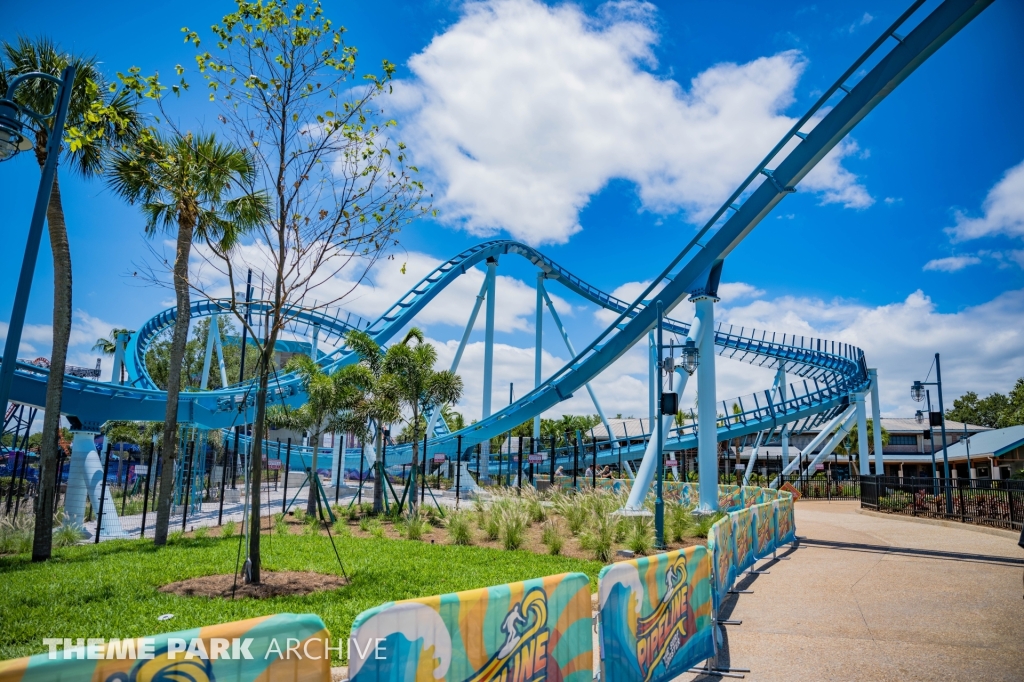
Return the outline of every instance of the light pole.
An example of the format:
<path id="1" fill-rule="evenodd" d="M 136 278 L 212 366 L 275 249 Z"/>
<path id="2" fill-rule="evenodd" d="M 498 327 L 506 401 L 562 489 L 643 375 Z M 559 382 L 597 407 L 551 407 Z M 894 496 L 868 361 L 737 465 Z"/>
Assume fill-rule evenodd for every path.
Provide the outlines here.
<path id="1" fill-rule="evenodd" d="M 941 373 L 940 354 L 935 352 L 936 382 L 928 382 L 914 381 L 911 390 L 911 398 L 920 403 L 924 397 L 924 385 L 936 385 L 938 393 L 942 447 L 944 466 L 944 476 L 946 480 L 944 487 L 947 491 L 946 500 L 947 513 L 952 513 L 952 500 L 948 492 L 950 473 L 948 458 L 944 408 L 942 390 Z M 929 406 L 929 420 L 931 418 Z"/>
<path id="2" fill-rule="evenodd" d="M 34 144 L 23 133 L 22 116 L 29 116 L 45 126 L 46 119 L 53 119 L 47 143 L 47 155 L 38 189 L 10 320 L 0 371 L 0 407 L 6 407 L 12 386 L 20 343 L 49 199 L 54 179 L 76 67 L 68 66 L 60 78 L 38 72 L 21 75 L 11 81 L 4 98 L 0 100 L 0 162 L 10 159 L 20 151 L 30 150 Z M 58 90 L 53 111 L 44 115 L 13 102 L 17 87 L 29 80 L 42 80 L 58 84 Z"/>

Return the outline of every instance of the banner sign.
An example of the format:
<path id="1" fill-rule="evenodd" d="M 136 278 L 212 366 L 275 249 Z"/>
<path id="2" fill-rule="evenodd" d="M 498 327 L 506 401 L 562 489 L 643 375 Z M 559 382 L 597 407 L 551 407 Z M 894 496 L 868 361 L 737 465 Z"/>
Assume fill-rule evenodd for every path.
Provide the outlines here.
<path id="1" fill-rule="evenodd" d="M 723 511 L 732 511 L 743 506 L 743 491 L 739 486 L 733 485 L 719 485 L 719 508 Z"/>
<path id="2" fill-rule="evenodd" d="M 799 500 L 802 494 L 788 481 L 781 486 L 780 485 L 780 490 L 790 493 L 793 497 L 794 501 Z"/>
<path id="3" fill-rule="evenodd" d="M 776 507 L 777 530 L 776 531 L 777 545 L 780 545 L 792 542 L 796 540 L 795 531 L 794 506 L 793 497 L 786 495 L 780 495 L 778 500 L 773 503 Z"/>
<path id="4" fill-rule="evenodd" d="M 754 553 L 757 558 L 762 558 L 773 552 L 776 546 L 775 509 L 773 501 L 751 507 L 754 545 Z"/>
<path id="5" fill-rule="evenodd" d="M 529 463 L 533 464 L 545 462 L 545 455 L 541 454 L 531 454 L 528 459 Z"/>
<path id="6" fill-rule="evenodd" d="M 269 459 L 267 469 L 273 471 L 282 469 L 282 463 L 280 459 Z"/>
<path id="7" fill-rule="evenodd" d="M 674 679 L 698 663 L 714 655 L 712 615 L 711 556 L 704 546 L 694 546 L 672 552 L 616 563 L 601 570 L 599 577 L 599 639 L 601 646 L 601 680 L 661 682 Z"/>
<path id="8" fill-rule="evenodd" d="M 749 508 L 730 514 L 732 520 L 734 543 L 734 563 L 738 573 L 754 565 L 756 558 L 754 554 L 752 520 L 752 513 Z"/>
<path id="9" fill-rule="evenodd" d="M 99 682 L 139 682 L 151 680 L 202 682 L 262 682 L 266 680 L 297 682 L 330 682 L 330 636 L 321 619 L 316 615 L 286 613 L 134 639 L 112 640 L 66 652 L 51 644 L 51 652 L 28 657 L 0 662 L 0 682 L 49 682 L 53 680 L 91 680 Z"/>
<path id="10" fill-rule="evenodd" d="M 731 517 L 727 516 L 713 524 L 708 536 L 708 548 L 711 554 L 714 568 L 714 581 L 713 590 L 716 611 L 726 597 L 728 592 L 733 587 L 737 572 L 734 557 L 733 526 Z"/>
<path id="11" fill-rule="evenodd" d="M 437 464 L 444 463 L 446 460 L 446 455 L 443 454 L 433 455 L 433 462 Z"/>
<path id="12" fill-rule="evenodd" d="M 351 641 L 378 643 L 367 650 L 351 649 L 349 671 L 351 682 L 529 682 L 543 680 L 571 682 L 591 682 L 593 655 L 590 580 L 584 573 L 569 573 L 458 593 L 387 603 L 359 614 L 353 624 Z"/>

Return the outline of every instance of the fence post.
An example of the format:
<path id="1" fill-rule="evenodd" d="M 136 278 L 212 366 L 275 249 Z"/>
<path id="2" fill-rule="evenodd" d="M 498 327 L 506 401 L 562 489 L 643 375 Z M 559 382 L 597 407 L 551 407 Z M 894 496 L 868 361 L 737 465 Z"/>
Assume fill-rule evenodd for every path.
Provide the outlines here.
<path id="1" fill-rule="evenodd" d="M 460 434 L 457 438 L 456 467 L 456 488 L 455 495 L 456 511 L 459 507 L 460 497 L 461 469 L 462 441 L 462 437 Z"/>
<path id="2" fill-rule="evenodd" d="M 105 499 L 107 477 L 109 466 L 110 443 L 107 443 L 106 457 L 104 462 L 103 471 L 103 477 L 101 483 L 101 493 L 98 507 L 96 533 L 94 543 L 99 544 L 103 511 Z"/>
<path id="3" fill-rule="evenodd" d="M 555 484 L 555 476 L 556 468 L 555 464 L 556 454 L 556 437 L 552 435 L 551 440 L 549 473 L 550 485 L 553 488 Z"/>
<path id="4" fill-rule="evenodd" d="M 578 471 L 579 449 L 579 435 L 577 434 L 574 440 L 574 454 L 573 477 L 573 489 L 578 491 Z"/>
<path id="5" fill-rule="evenodd" d="M 962 482 L 958 479 L 956 483 L 956 486 L 958 490 L 958 494 L 961 516 L 961 521 L 966 523 L 966 515 L 965 502 Z"/>
<path id="6" fill-rule="evenodd" d="M 192 480 L 192 474 L 195 445 L 194 439 L 186 446 L 188 454 L 188 458 L 185 464 L 184 472 L 185 476 L 185 492 L 182 510 L 183 515 L 182 524 L 182 531 L 184 532 L 186 528 L 187 517 Z"/>
<path id="7" fill-rule="evenodd" d="M 144 484 L 144 495 L 140 534 L 140 539 L 144 538 L 146 517 L 148 510 L 149 493 L 150 487 L 150 477 L 154 475 L 155 442 L 151 440 L 151 449 L 148 467 Z"/>
<path id="8" fill-rule="evenodd" d="M 1009 507 L 1009 511 L 1010 529 L 1014 531 L 1014 526 L 1016 522 L 1015 518 L 1014 509 L 1014 492 L 1022 492 L 1011 487 L 1007 489 Z"/>
<path id="9" fill-rule="evenodd" d="M 291 437 L 289 437 L 287 441 L 286 460 L 284 468 L 284 478 L 282 504 L 282 514 L 286 514 L 288 485 L 288 481 L 290 470 Z"/>

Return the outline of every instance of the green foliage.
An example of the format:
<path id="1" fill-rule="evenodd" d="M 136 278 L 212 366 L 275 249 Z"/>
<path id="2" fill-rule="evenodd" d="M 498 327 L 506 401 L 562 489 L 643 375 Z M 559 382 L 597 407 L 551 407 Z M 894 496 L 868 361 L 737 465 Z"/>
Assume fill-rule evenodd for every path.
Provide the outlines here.
<path id="1" fill-rule="evenodd" d="M 700 538 L 707 538 L 708 534 L 715 523 L 726 516 L 726 513 L 722 511 L 717 511 L 711 514 L 703 514 L 696 517 L 697 521 L 696 528 L 696 536 Z"/>
<path id="2" fill-rule="evenodd" d="M 463 511 L 453 511 L 448 516 L 446 523 L 448 535 L 452 542 L 457 545 L 473 545 L 471 524 L 470 519 L 469 512 Z"/>
<path id="3" fill-rule="evenodd" d="M 351 532 L 346 522 L 345 518 L 341 516 L 337 516 L 332 528 L 333 533 L 338 537 L 347 537 L 351 535 Z"/>
<path id="4" fill-rule="evenodd" d="M 29 552 L 32 547 L 34 527 L 34 517 L 29 514 L 19 514 L 17 517 L 0 517 L 0 554 L 19 554 Z"/>
<path id="5" fill-rule="evenodd" d="M 575 493 L 569 494 L 559 493 L 554 500 L 554 507 L 558 514 L 564 518 L 567 524 L 568 529 L 573 536 L 579 535 L 587 519 L 588 511 L 584 501 L 584 496 Z"/>
<path id="6" fill-rule="evenodd" d="M 193 534 L 194 538 L 195 539 L 199 540 L 207 538 L 209 534 L 209 527 L 203 526 L 196 529 Z"/>
<path id="7" fill-rule="evenodd" d="M 946 419 L 977 425 L 1000 428 L 1024 424 L 1024 377 L 1020 377 L 1015 383 L 1008 395 L 996 392 L 980 399 L 976 392 L 970 391 L 954 400 L 952 409 L 946 411 Z"/>
<path id="8" fill-rule="evenodd" d="M 503 547 L 507 550 L 516 550 L 521 547 L 525 539 L 526 530 L 529 524 L 529 517 L 524 504 L 517 502 L 512 502 L 501 507 L 493 513 L 498 517 L 499 529 L 499 534 Z"/>
<path id="9" fill-rule="evenodd" d="M 168 536 L 168 544 L 180 544 L 184 538 L 184 532 L 179 529 L 174 531 L 170 532 Z"/>
<path id="10" fill-rule="evenodd" d="M 371 517 L 363 516 L 359 521 L 358 528 L 359 526 L 360 531 L 368 533 L 371 528 L 371 524 L 373 520 Z"/>
<path id="11" fill-rule="evenodd" d="M 544 524 L 542 528 L 542 542 L 548 549 L 550 555 L 560 555 L 564 542 L 561 527 L 556 518 L 549 518 Z"/>
<path id="12" fill-rule="evenodd" d="M 77 544 L 85 538 L 85 533 L 81 526 L 66 521 L 55 529 L 53 535 L 53 545 L 59 548 L 72 546 Z"/>
<path id="13" fill-rule="evenodd" d="M 673 541 L 681 543 L 684 539 L 702 537 L 698 532 L 698 522 L 693 513 L 693 509 L 691 506 L 678 504 L 672 504 L 667 507 L 668 524 L 667 525 L 672 537 Z"/>
<path id="14" fill-rule="evenodd" d="M 654 543 L 654 529 L 652 517 L 646 516 L 636 516 L 630 518 L 626 524 L 628 528 L 625 540 L 627 548 L 631 550 L 638 555 L 645 555 L 649 553 L 653 547 Z"/>
<path id="15" fill-rule="evenodd" d="M 305 523 L 306 517 L 306 513 L 305 508 L 297 507 L 292 510 L 292 515 L 295 520 L 299 523 Z"/>
<path id="16" fill-rule="evenodd" d="M 183 391 L 198 391 L 201 385 L 207 335 L 210 327 L 210 318 L 201 318 L 192 324 L 190 336 L 186 344 L 182 362 L 181 382 Z M 166 389 L 170 363 L 171 341 L 174 329 L 173 325 L 160 332 L 150 345 L 145 360 L 147 369 L 157 386 L 162 390 Z M 221 315 L 219 319 L 218 327 L 222 342 L 226 373 L 231 383 L 239 376 L 242 354 L 239 332 L 229 317 Z M 258 372 L 259 348 L 247 341 L 245 352 L 245 380 L 252 380 Z M 207 389 L 214 390 L 222 388 L 219 371 L 210 371 Z"/>
<path id="17" fill-rule="evenodd" d="M 358 537 L 336 538 L 336 545 L 354 582 L 339 590 L 266 600 L 185 598 L 158 591 L 161 585 L 200 576 L 230 573 L 235 569 L 238 538 L 188 541 L 156 549 L 151 541 L 116 540 L 55 550 L 55 561 L 32 563 L 28 555 L 0 557 L 0 610 L 5 626 L 0 628 L 0 660 L 46 652 L 43 637 L 143 637 L 160 632 L 157 616 L 172 612 L 176 615 L 162 630 L 181 630 L 284 612 L 318 614 L 332 633 L 348 633 L 358 613 L 386 602 L 478 588 L 566 572 L 581 571 L 595 580 L 601 566 L 595 562 L 486 548 L 410 542 L 384 542 Z M 338 573 L 339 568 L 327 539 L 291 535 L 273 538 L 273 556 L 268 556 L 266 569 Z"/>
<path id="18" fill-rule="evenodd" d="M 231 538 L 236 534 L 237 530 L 237 523 L 234 521 L 228 521 L 223 524 L 221 530 L 221 537 L 227 538 Z"/>
<path id="19" fill-rule="evenodd" d="M 287 535 L 290 533 L 288 524 L 283 515 L 279 514 L 275 514 L 274 519 L 274 533 L 281 535 Z"/>
<path id="20" fill-rule="evenodd" d="M 410 540 L 421 540 L 427 524 L 418 514 L 410 517 L 403 522 L 403 530 L 406 537 Z"/>

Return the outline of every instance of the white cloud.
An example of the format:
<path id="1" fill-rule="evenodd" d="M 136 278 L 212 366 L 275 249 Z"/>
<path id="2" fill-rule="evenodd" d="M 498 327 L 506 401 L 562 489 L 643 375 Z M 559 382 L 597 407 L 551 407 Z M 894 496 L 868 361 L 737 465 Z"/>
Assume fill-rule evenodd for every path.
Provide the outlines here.
<path id="1" fill-rule="evenodd" d="M 108 336 L 111 328 L 127 326 L 122 323 L 110 323 L 93 316 L 81 309 L 74 311 L 67 358 L 68 365 L 94 367 L 98 352 L 91 350 L 98 338 Z M 23 330 L 21 343 L 19 349 L 19 357 L 30 360 L 40 357 L 49 358 L 52 350 L 52 326 L 47 324 L 26 324 Z M 5 341 L 8 330 L 8 324 L 0 321 L 0 341 Z"/>
<path id="2" fill-rule="evenodd" d="M 1024 376 L 1024 332 L 1018 323 L 1024 314 L 1024 290 L 1007 291 L 988 302 L 949 313 L 939 312 L 929 297 L 919 290 L 903 301 L 875 307 L 841 300 L 826 302 L 818 299 L 791 297 L 756 301 L 747 305 L 723 310 L 718 318 L 734 324 L 819 337 L 851 343 L 864 349 L 869 366 L 878 367 L 883 413 L 895 416 L 910 416 L 919 406 L 909 398 L 909 387 L 913 380 L 924 379 L 936 351 L 941 352 L 945 400 L 948 407 L 956 396 L 972 389 L 982 395 L 995 391 L 1007 391 L 1017 377 Z"/>
<path id="3" fill-rule="evenodd" d="M 963 256 L 954 256 L 930 260 L 923 266 L 923 270 L 929 271 L 956 272 L 969 266 L 981 263 L 981 259 L 976 256 L 968 255 Z"/>
<path id="4" fill-rule="evenodd" d="M 648 71 L 656 65 L 653 50 L 659 39 L 652 5 L 634 2 L 606 2 L 593 17 L 569 2 L 551 8 L 533 0 L 493 0 L 467 3 L 462 18 L 408 62 L 414 78 L 397 85 L 393 105 L 406 109 L 403 133 L 423 168 L 436 177 L 441 214 L 477 235 L 502 230 L 530 243 L 564 243 L 579 229 L 578 212 L 613 177 L 635 182 L 645 209 L 665 213 L 683 211 L 690 221 L 706 218 L 795 121 L 782 113 L 794 101 L 794 90 L 807 62 L 793 50 L 742 64 L 721 63 L 693 77 L 688 88 Z M 826 202 L 862 209 L 873 201 L 854 176 L 840 166 L 842 158 L 858 149 L 849 141 L 836 149 L 804 183 Z"/>
<path id="5" fill-rule="evenodd" d="M 972 217 L 961 211 L 956 211 L 956 225 L 947 229 L 954 242 L 963 241 L 1000 234 L 1024 238 L 1024 161 L 1008 170 L 996 185 L 988 193 L 983 203 L 983 215 L 979 217 Z"/>
<path id="6" fill-rule="evenodd" d="M 763 296 L 765 291 L 747 283 L 739 282 L 731 282 L 729 283 L 721 283 L 718 290 L 719 296 L 723 303 L 727 304 L 736 300 Z"/>

